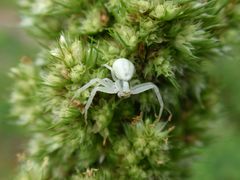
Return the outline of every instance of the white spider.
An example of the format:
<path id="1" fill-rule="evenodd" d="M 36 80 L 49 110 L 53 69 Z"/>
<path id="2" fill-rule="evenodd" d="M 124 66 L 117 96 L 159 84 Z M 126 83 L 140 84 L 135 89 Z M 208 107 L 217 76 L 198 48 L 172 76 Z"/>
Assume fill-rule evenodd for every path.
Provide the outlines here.
<path id="1" fill-rule="evenodd" d="M 132 78 L 133 75 L 135 71 L 135 68 L 132 62 L 124 58 L 120 58 L 120 59 L 115 60 L 112 66 L 112 67 L 105 65 L 103 65 L 111 71 L 112 77 L 114 81 L 111 80 L 107 78 L 102 79 L 96 78 L 95 78 L 91 80 L 77 91 L 76 95 L 78 95 L 85 90 L 96 83 L 97 83 L 96 87 L 92 90 L 88 100 L 86 104 L 84 112 L 85 116 L 85 121 L 87 118 L 87 112 L 92 102 L 94 97 L 98 91 L 110 94 L 117 94 L 119 98 L 124 97 L 129 97 L 130 95 L 137 94 L 141 93 L 148 90 L 153 89 L 156 95 L 159 102 L 160 108 L 159 112 L 158 119 L 161 117 L 164 105 L 163 102 L 161 95 L 157 86 L 151 82 L 144 83 L 131 87 L 130 88 L 129 82 Z"/>

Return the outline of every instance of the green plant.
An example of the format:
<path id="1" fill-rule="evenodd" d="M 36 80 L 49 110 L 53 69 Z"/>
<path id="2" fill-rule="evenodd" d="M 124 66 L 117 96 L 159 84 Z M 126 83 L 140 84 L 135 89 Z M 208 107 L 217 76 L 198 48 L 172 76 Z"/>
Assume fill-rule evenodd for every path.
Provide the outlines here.
<path id="1" fill-rule="evenodd" d="M 207 64 L 214 62 L 224 52 L 225 34 L 229 29 L 237 27 L 239 1 L 215 0 L 202 1 L 190 0 L 165 1 L 161 0 L 107 0 L 74 0 L 70 1 L 60 0 L 23 0 L 21 4 L 23 11 L 23 19 L 22 23 L 35 37 L 44 46 L 34 62 L 26 57 L 18 67 L 12 69 L 12 75 L 16 82 L 13 91 L 11 101 L 13 105 L 12 114 L 20 118 L 18 122 L 26 126 L 31 130 L 33 135 L 30 141 L 26 157 L 19 172 L 19 178 L 26 179 L 171 179 L 183 179 L 187 177 L 193 154 L 206 142 L 207 134 L 203 132 L 208 128 L 209 120 L 214 118 L 219 109 L 216 105 L 218 101 L 217 90 L 207 72 Z M 80 94 L 76 99 L 72 100 L 80 87 L 94 78 L 112 77 L 109 71 L 101 65 L 107 64 L 111 66 L 116 58 L 127 58 L 135 65 L 136 71 L 134 78 L 135 83 L 152 82 L 157 85 L 162 93 L 166 108 L 160 121 L 156 120 L 155 116 L 159 108 L 158 103 L 153 93 L 149 92 L 131 97 L 127 99 L 120 99 L 116 96 L 100 93 L 96 96 L 88 114 L 87 125 L 84 120 L 83 110 L 90 93 L 89 89 Z M 173 113 L 171 117 L 167 110 Z"/>

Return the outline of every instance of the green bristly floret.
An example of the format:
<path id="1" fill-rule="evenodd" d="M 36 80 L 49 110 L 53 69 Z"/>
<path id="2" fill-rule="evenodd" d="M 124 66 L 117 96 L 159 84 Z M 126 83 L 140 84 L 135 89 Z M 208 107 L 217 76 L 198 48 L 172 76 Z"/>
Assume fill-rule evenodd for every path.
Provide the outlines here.
<path id="1" fill-rule="evenodd" d="M 119 179 L 184 179 L 188 176 L 189 170 L 188 166 L 192 161 L 192 155 L 196 152 L 196 148 L 206 142 L 206 135 L 207 125 L 217 111 L 217 89 L 209 78 L 206 71 L 207 65 L 213 62 L 223 53 L 226 32 L 238 26 L 240 4 L 238 0 L 129 0 L 22 0 L 20 4 L 22 8 L 22 24 L 43 46 L 35 61 L 23 60 L 19 66 L 12 69 L 11 74 L 15 81 L 11 97 L 12 107 L 12 114 L 17 117 L 18 123 L 27 127 L 32 134 L 25 156 L 16 178 L 25 180 L 52 179 L 92 180 Z M 114 95 L 98 93 L 89 109 L 87 122 L 84 118 L 83 111 L 92 87 L 80 94 L 76 94 L 79 88 L 94 78 L 111 78 L 111 73 L 103 65 L 107 63 L 110 67 L 116 58 L 127 58 L 135 65 L 136 72 L 130 84 L 152 82 L 157 85 L 164 99 L 165 109 L 160 121 L 155 120 L 159 106 L 154 94 L 150 92 L 131 96 L 125 99 L 121 99 Z"/>

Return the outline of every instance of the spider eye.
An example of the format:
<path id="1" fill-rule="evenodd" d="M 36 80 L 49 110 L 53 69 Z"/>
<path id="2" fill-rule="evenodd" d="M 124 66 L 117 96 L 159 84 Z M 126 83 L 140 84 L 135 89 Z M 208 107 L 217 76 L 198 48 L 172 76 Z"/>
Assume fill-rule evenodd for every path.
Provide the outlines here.
<path id="1" fill-rule="evenodd" d="M 117 59 L 113 64 L 113 70 L 117 78 L 121 80 L 128 81 L 131 79 L 135 71 L 135 69 L 133 63 L 128 60 L 124 58 L 119 58 L 121 59 Z"/>

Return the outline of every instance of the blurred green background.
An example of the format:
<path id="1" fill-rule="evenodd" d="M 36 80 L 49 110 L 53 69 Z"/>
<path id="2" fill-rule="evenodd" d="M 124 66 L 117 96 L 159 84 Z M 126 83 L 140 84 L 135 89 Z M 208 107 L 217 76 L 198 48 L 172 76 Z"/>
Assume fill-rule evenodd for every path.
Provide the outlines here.
<path id="1" fill-rule="evenodd" d="M 240 94 L 240 44 L 239 31 L 233 31 L 229 33 L 229 44 L 234 45 L 232 50 L 229 51 L 229 57 L 224 57 L 212 67 L 210 68 L 209 73 L 219 81 L 221 91 L 220 96 L 224 106 L 222 108 L 223 112 L 218 121 L 212 121 L 211 131 L 214 136 L 209 146 L 200 148 L 201 156 L 196 157 L 195 163 L 192 168 L 192 179 L 197 180 L 240 180 L 240 152 Z M 22 56 L 34 57 L 37 51 L 37 45 L 19 26 L 20 19 L 16 2 L 18 0 L 0 0 L 0 180 L 10 179 L 16 170 L 18 161 L 17 160 L 17 154 L 22 153 L 26 144 L 26 140 L 28 136 L 22 126 L 21 128 L 14 124 L 13 120 L 9 114 L 9 107 L 8 100 L 12 82 L 8 75 L 9 69 L 17 64 Z"/>
<path id="2" fill-rule="evenodd" d="M 16 171 L 17 163 L 17 154 L 23 152 L 24 146 L 27 138 L 27 134 L 25 133 L 24 129 L 19 127 L 15 125 L 13 120 L 9 114 L 9 109 L 10 107 L 8 103 L 9 95 L 10 90 L 11 92 L 11 86 L 12 80 L 8 77 L 9 69 L 17 64 L 19 60 L 22 56 L 26 56 L 33 57 L 33 56 L 37 49 L 35 44 L 24 31 L 24 30 L 19 27 L 20 16 L 19 18 L 18 8 L 16 4 L 16 0 L 0 0 L 0 180 L 10 179 L 10 176 Z"/>

